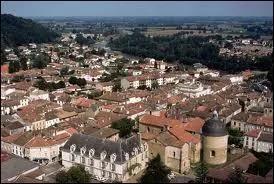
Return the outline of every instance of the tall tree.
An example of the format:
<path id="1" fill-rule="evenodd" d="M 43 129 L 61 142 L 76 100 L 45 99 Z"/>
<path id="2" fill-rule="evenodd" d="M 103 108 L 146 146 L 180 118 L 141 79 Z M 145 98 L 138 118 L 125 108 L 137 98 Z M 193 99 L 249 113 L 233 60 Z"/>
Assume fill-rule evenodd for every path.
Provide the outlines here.
<path id="1" fill-rule="evenodd" d="M 169 183 L 170 181 L 168 177 L 168 176 L 171 172 L 171 170 L 166 166 L 165 165 L 161 160 L 161 158 L 159 154 L 157 154 L 157 156 L 151 160 L 149 161 L 148 166 L 145 171 L 145 172 L 142 177 L 141 177 L 139 182 L 144 183 Z"/>
<path id="2" fill-rule="evenodd" d="M 23 70 L 27 70 L 28 69 L 27 64 L 27 58 L 26 57 L 22 57 L 20 60 L 21 69 Z"/>
<path id="3" fill-rule="evenodd" d="M 194 169 L 194 172 L 196 177 L 195 181 L 198 183 L 205 183 L 206 176 L 208 171 L 208 168 L 205 162 L 201 162 L 197 163 Z"/>
<path id="4" fill-rule="evenodd" d="M 88 171 L 86 171 L 84 166 L 78 165 L 76 166 L 72 166 L 67 172 L 63 171 L 58 172 L 56 176 L 56 182 L 59 183 L 90 183 L 91 176 Z"/>
<path id="5" fill-rule="evenodd" d="M 112 122 L 111 127 L 112 128 L 119 130 L 119 136 L 121 137 L 125 137 L 131 134 L 133 130 L 133 128 L 135 125 L 135 121 L 130 119 L 123 119 L 121 120 L 120 120 Z"/>
<path id="6" fill-rule="evenodd" d="M 14 73 L 15 72 L 15 68 L 14 63 L 13 61 L 10 61 L 9 64 L 8 72 L 10 73 Z"/>

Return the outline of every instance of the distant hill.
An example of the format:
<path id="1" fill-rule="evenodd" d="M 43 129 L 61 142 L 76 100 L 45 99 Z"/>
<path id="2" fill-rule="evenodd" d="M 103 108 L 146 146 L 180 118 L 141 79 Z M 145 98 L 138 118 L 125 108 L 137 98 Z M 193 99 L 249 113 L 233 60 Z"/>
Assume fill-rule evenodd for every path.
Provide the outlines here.
<path id="1" fill-rule="evenodd" d="M 56 33 L 38 23 L 37 23 L 30 19 L 26 19 L 8 14 L 1 14 L 1 48 L 3 48 L 6 46 L 17 46 L 26 44 L 34 42 L 35 43 L 51 42 L 55 40 L 55 39 L 60 36 Z"/>

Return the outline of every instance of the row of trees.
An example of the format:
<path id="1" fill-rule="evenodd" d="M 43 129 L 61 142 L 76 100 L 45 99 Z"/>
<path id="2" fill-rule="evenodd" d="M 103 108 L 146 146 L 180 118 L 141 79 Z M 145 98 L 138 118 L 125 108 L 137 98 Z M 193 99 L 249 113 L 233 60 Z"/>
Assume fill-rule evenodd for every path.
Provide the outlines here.
<path id="1" fill-rule="evenodd" d="M 71 76 L 69 79 L 69 83 L 73 85 L 77 85 L 81 87 L 84 87 L 87 83 L 85 79 L 83 78 L 78 78 L 74 76 Z"/>
<path id="2" fill-rule="evenodd" d="M 82 36 L 84 35 L 80 34 L 77 34 L 75 40 L 78 44 L 83 45 L 90 45 L 95 43 L 95 40 L 89 36 L 86 38 Z"/>
<path id="3" fill-rule="evenodd" d="M 61 35 L 55 32 L 54 32 L 30 19 L 26 19 L 8 14 L 2 14 L 1 17 L 1 48 L 3 48 L 6 46 L 18 46 L 30 43 L 42 43 L 51 42 L 55 40 Z"/>
<path id="4" fill-rule="evenodd" d="M 54 82 L 46 82 L 44 78 L 41 77 L 35 82 L 34 87 L 40 88 L 39 89 L 41 90 L 50 91 L 50 92 L 58 89 L 65 88 L 66 86 L 64 81 L 60 81 L 56 83 Z"/>
<path id="5" fill-rule="evenodd" d="M 211 68 L 232 73 L 242 71 L 247 69 L 256 70 L 268 70 L 268 69 L 272 62 L 272 56 L 265 56 L 257 59 L 253 61 L 250 57 L 241 58 L 235 57 L 229 57 L 219 56 L 219 47 L 211 43 L 208 43 L 209 39 L 223 39 L 219 35 L 209 36 L 204 37 L 198 36 L 193 36 L 185 38 L 181 37 L 177 35 L 162 37 L 152 37 L 154 38 L 147 37 L 142 34 L 138 32 L 135 32 L 131 35 L 127 35 L 114 40 L 109 43 L 109 46 L 114 50 L 118 50 L 128 54 L 138 56 L 143 58 L 148 57 L 152 57 L 159 60 L 165 60 L 168 62 L 180 61 L 179 62 L 187 65 L 191 65 L 195 63 L 201 63 Z"/>

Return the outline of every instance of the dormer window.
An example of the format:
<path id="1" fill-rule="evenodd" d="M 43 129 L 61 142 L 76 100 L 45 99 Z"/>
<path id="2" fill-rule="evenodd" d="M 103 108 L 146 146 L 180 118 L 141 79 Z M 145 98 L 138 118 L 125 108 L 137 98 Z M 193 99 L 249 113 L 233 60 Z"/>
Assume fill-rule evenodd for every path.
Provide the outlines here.
<path id="1" fill-rule="evenodd" d="M 93 157 L 95 152 L 94 149 L 90 149 L 89 152 L 89 157 Z"/>
<path id="2" fill-rule="evenodd" d="M 110 158 L 111 163 L 115 162 L 116 158 L 116 154 L 114 153 L 113 153 Z"/>
<path id="3" fill-rule="evenodd" d="M 100 158 L 101 156 L 101 160 L 104 160 L 106 156 L 107 152 L 106 154 L 106 151 L 104 151 L 102 152 Z"/>
<path id="4" fill-rule="evenodd" d="M 84 155 L 86 151 L 86 147 L 82 147 L 80 150 L 81 155 Z"/>
<path id="5" fill-rule="evenodd" d="M 70 146 L 70 151 L 73 152 L 76 150 L 76 145 L 74 144 Z"/>
<path id="6" fill-rule="evenodd" d="M 144 150 L 146 151 L 148 147 L 147 143 L 144 143 Z"/>
<path id="7" fill-rule="evenodd" d="M 138 150 L 135 146 L 134 151 L 135 155 L 139 154 L 138 153 Z"/>
<path id="8" fill-rule="evenodd" d="M 125 160 L 128 161 L 129 159 L 129 154 L 127 153 L 125 153 Z"/>
<path id="9" fill-rule="evenodd" d="M 144 146 L 142 145 L 140 147 L 142 153 L 144 150 Z"/>

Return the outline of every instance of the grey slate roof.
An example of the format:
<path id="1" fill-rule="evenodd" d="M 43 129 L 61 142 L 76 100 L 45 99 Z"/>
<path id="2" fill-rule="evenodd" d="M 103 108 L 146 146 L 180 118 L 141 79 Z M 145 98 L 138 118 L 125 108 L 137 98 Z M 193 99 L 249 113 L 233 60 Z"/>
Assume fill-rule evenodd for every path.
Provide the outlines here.
<path id="1" fill-rule="evenodd" d="M 221 122 L 217 116 L 214 117 L 206 121 L 202 128 L 202 132 L 203 136 L 209 136 L 216 137 L 223 136 L 227 135 L 227 133 L 225 125 L 223 122 Z"/>
<path id="2" fill-rule="evenodd" d="M 14 156 L 10 156 L 10 159 L 5 161 L 1 161 L 1 183 L 3 182 L 7 182 L 8 179 L 16 176 L 34 168 L 39 166 L 40 165 L 36 163 L 20 157 Z"/>
<path id="3" fill-rule="evenodd" d="M 88 158 L 89 156 L 89 150 L 93 148 L 95 152 L 93 157 L 97 159 L 100 159 L 100 154 L 105 150 L 107 154 L 105 158 L 106 161 L 109 161 L 110 159 L 111 154 L 115 153 L 116 154 L 116 158 L 115 163 L 123 163 L 126 161 L 125 158 L 125 153 L 129 153 L 129 158 L 133 157 L 131 153 L 132 153 L 135 147 L 139 150 L 140 150 L 141 143 L 139 135 L 135 135 L 129 138 L 115 142 L 113 141 L 101 139 L 93 136 L 81 134 L 77 133 L 78 134 L 73 134 L 68 141 L 67 141 L 62 150 L 70 152 L 70 146 L 74 144 L 76 145 L 75 154 L 80 154 L 80 150 L 82 147 L 86 147 L 86 151 L 85 154 Z"/>

